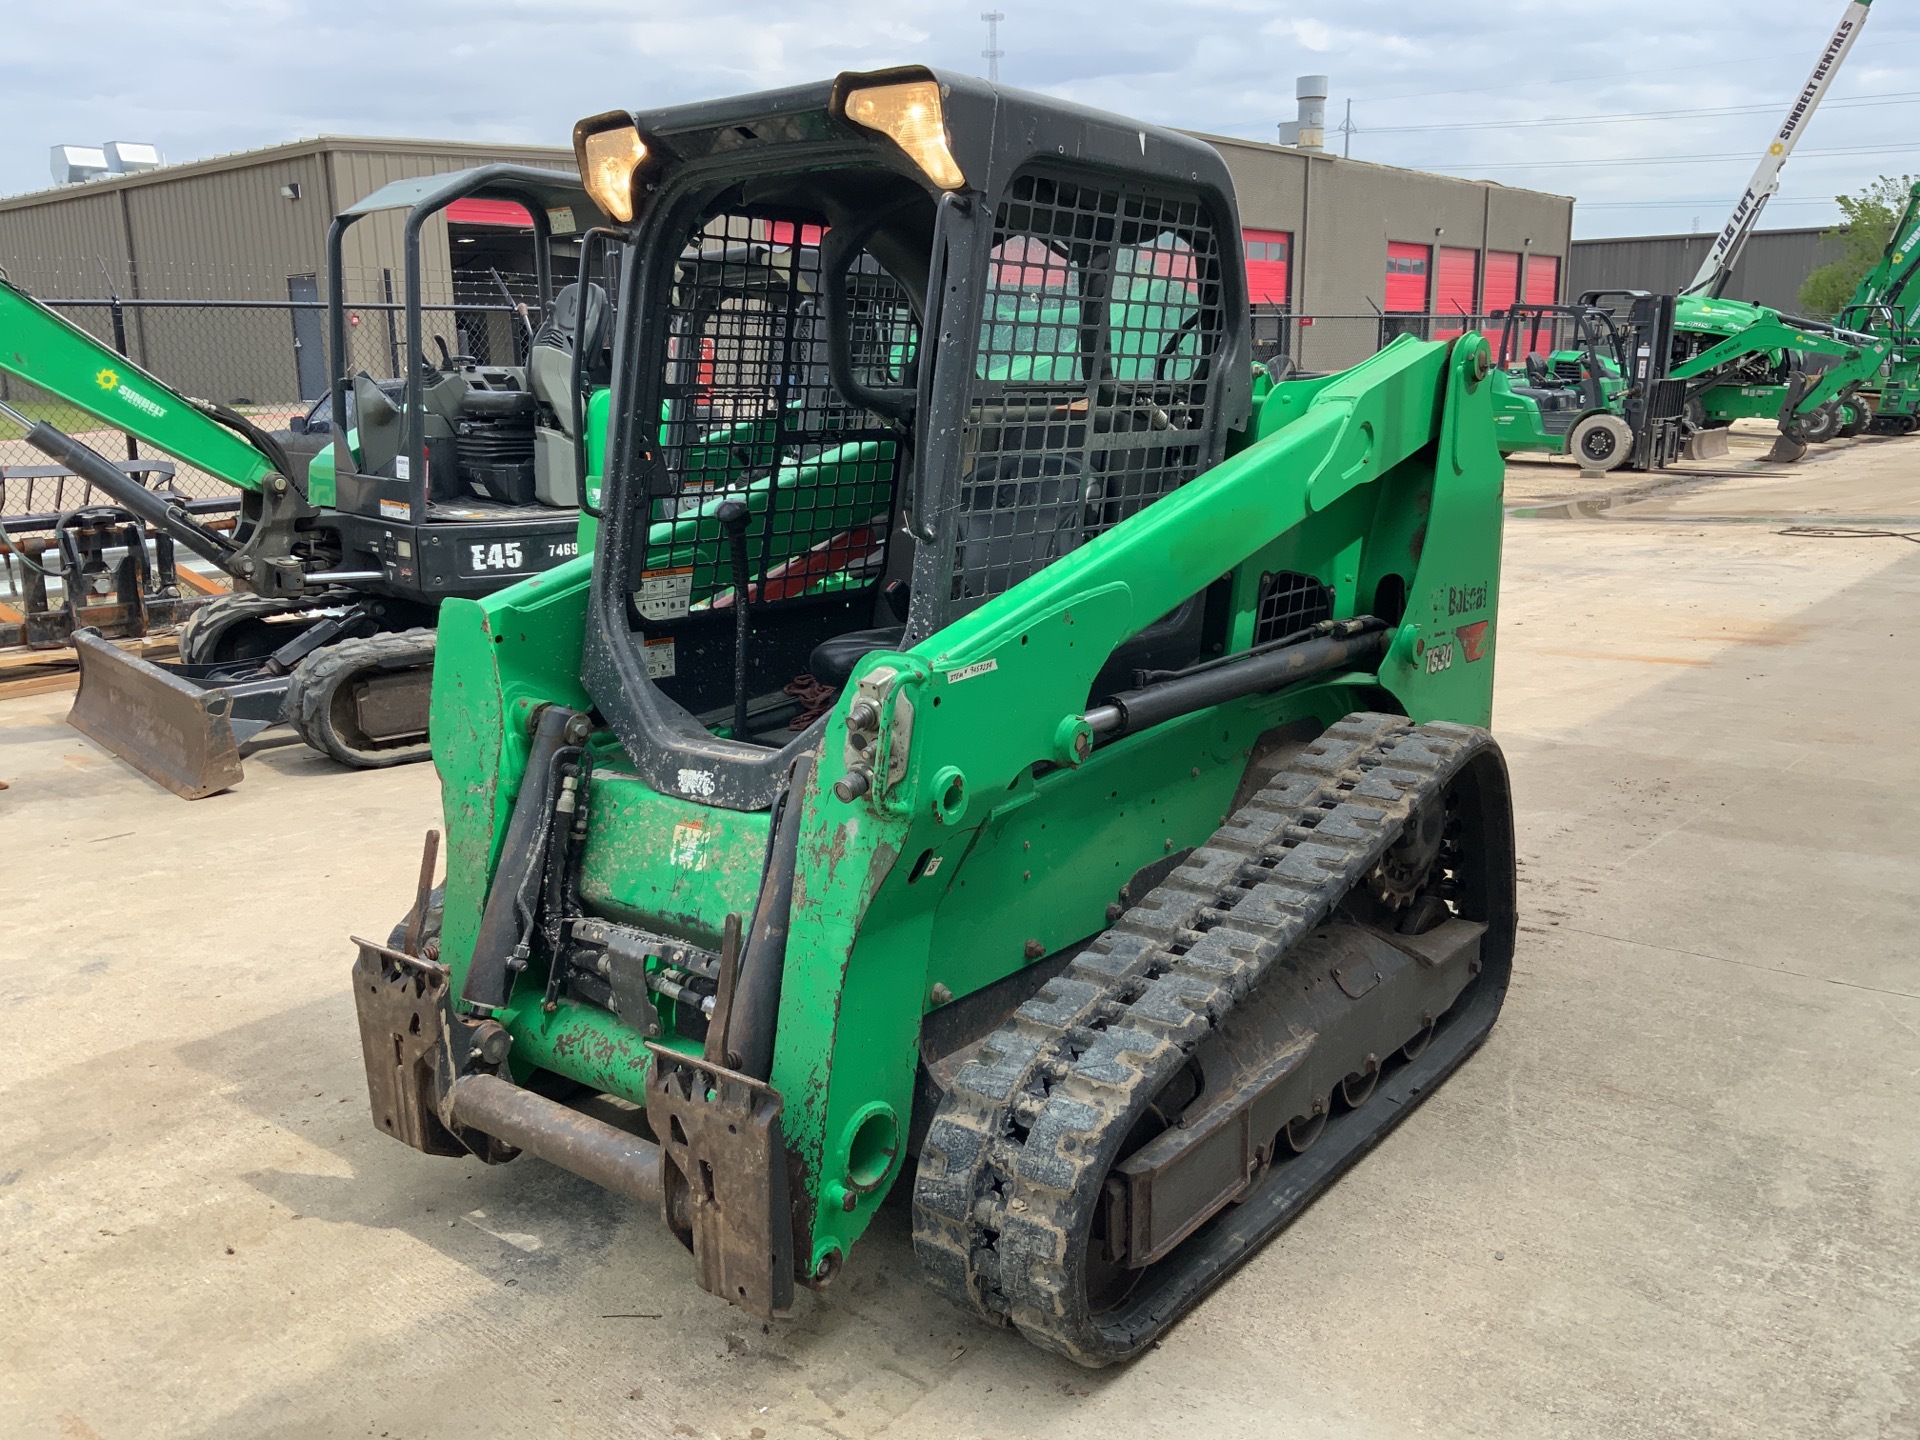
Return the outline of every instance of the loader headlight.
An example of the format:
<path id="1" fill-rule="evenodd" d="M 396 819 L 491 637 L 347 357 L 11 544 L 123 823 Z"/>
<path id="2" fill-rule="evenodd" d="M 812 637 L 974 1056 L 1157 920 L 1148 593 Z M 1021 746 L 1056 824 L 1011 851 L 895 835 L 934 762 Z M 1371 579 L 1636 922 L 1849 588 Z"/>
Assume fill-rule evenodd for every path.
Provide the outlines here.
<path id="1" fill-rule="evenodd" d="M 846 93 L 842 113 L 849 122 L 892 139 L 935 184 L 946 190 L 964 189 L 966 180 L 949 147 L 939 83 L 929 79 L 855 88 Z"/>
<path id="2" fill-rule="evenodd" d="M 629 223 L 634 217 L 633 184 L 635 173 L 648 156 L 648 148 L 631 122 L 579 133 L 594 122 L 584 120 L 576 129 L 576 155 L 583 183 L 588 192 L 605 213 L 619 223 Z"/>

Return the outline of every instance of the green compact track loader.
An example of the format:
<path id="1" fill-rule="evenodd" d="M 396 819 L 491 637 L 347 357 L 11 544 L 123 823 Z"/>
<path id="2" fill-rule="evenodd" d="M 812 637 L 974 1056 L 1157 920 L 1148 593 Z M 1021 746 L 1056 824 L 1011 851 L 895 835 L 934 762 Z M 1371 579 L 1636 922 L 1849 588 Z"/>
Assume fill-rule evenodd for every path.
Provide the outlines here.
<path id="1" fill-rule="evenodd" d="M 624 231 L 608 458 L 593 553 L 490 596 L 442 606 L 431 726 L 448 827 L 445 887 L 426 864 L 413 910 L 384 943 L 360 939 L 352 976 L 375 1126 L 430 1155 L 541 1158 L 659 1210 L 709 1292 L 761 1318 L 788 1313 L 800 1286 L 829 1287 L 890 1192 L 907 1204 L 926 1282 L 973 1314 L 1089 1366 L 1135 1355 L 1411 1113 L 1489 1034 L 1507 988 L 1515 935 L 1515 858 L 1507 775 L 1491 722 L 1503 484 L 1485 339 L 1399 341 L 1349 372 L 1275 385 L 1252 364 L 1236 201 L 1221 156 L 1194 138 L 969 78 L 911 68 L 650 112 L 602 114 L 575 129 L 583 178 Z M 766 287 L 750 265 L 690 285 L 688 258 L 797 244 L 818 288 Z"/>

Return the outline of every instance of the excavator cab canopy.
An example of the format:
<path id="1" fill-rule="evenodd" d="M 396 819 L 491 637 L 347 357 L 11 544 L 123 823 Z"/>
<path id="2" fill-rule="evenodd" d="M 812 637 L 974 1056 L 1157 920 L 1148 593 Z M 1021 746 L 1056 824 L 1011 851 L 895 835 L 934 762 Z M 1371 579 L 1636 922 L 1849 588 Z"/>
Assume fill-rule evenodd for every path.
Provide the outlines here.
<path id="1" fill-rule="evenodd" d="M 1252 368 L 1232 183 L 1217 151 L 1179 133 L 917 66 L 711 103 L 593 117 L 575 128 L 582 173 L 608 213 L 631 216 L 622 278 L 612 435 L 583 665 L 586 686 L 646 781 L 662 791 L 734 809 L 763 809 L 819 722 L 814 717 L 866 653 L 907 649 L 1217 464 L 1250 411 Z M 1170 659 L 1193 645 L 1200 616 L 1190 603 L 1151 632 Z"/>
<path id="2" fill-rule="evenodd" d="M 602 347 L 607 304 L 602 287 L 570 283 L 555 293 L 554 259 L 559 248 L 584 247 L 569 263 L 578 268 L 588 241 L 607 221 L 578 179 L 561 172 L 505 163 L 392 181 L 341 212 L 330 226 L 328 322 L 332 372 L 332 434 L 356 436 L 354 445 L 335 444 L 334 502 L 344 515 L 422 525 L 436 503 L 483 516 L 502 509 L 537 507 L 568 509 L 579 504 L 579 354 Z M 511 364 L 488 364 L 460 352 L 458 333 L 447 323 L 452 304 L 427 304 L 423 252 L 429 242 L 428 222 L 462 199 L 508 201 L 524 209 L 532 229 L 536 297 L 509 320 L 522 331 Z M 396 366 L 403 393 L 396 404 L 391 385 L 358 368 L 349 313 L 355 309 L 346 261 L 348 234 L 360 222 L 400 212 L 405 288 Z M 435 310 L 432 338 L 438 358 L 428 353 L 428 310 Z"/>

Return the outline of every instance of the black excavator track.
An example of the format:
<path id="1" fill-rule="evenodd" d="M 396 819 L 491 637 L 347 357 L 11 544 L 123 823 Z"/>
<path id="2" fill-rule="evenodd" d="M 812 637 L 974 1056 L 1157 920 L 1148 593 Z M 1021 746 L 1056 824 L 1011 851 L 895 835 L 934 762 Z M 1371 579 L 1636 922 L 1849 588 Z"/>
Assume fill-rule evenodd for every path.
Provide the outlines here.
<path id="1" fill-rule="evenodd" d="M 346 765 L 358 768 L 381 768 L 424 760 L 431 757 L 426 728 L 436 633 L 424 627 L 338 641 L 312 652 L 293 670 L 285 703 L 285 718 L 310 746 Z"/>
<path id="2" fill-rule="evenodd" d="M 293 638 L 304 628 L 297 620 L 270 622 L 278 617 L 292 617 L 308 611 L 315 612 L 351 602 L 349 592 L 339 591 L 296 597 L 261 596 L 247 592 L 235 592 L 216 597 L 190 615 L 179 631 L 178 644 L 181 663 L 201 665 L 229 663 L 261 658 Z"/>
<path id="3" fill-rule="evenodd" d="M 1470 727 L 1362 713 L 1332 726 L 986 1040 L 952 1080 L 922 1147 L 914 1195 L 914 1245 L 930 1282 L 964 1306 L 1088 1367 L 1121 1361 L 1145 1347 L 1378 1141 L 1481 1043 L 1497 1017 L 1510 976 L 1515 917 L 1511 807 L 1504 761 L 1490 735 Z"/>

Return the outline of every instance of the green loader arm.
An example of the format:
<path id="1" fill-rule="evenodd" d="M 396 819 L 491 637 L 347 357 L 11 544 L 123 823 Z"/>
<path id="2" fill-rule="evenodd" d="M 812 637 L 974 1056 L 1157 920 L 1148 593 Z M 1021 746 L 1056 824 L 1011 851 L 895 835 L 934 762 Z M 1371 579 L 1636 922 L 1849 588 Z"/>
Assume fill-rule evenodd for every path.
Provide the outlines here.
<path id="1" fill-rule="evenodd" d="M 65 402 L 183 462 L 242 490 L 259 491 L 276 469 L 267 455 L 187 398 L 8 281 L 0 277 L 0 370 L 41 388 Z"/>

